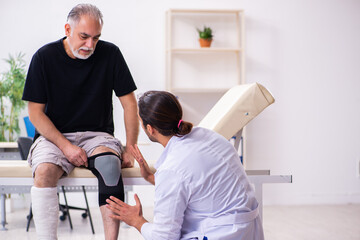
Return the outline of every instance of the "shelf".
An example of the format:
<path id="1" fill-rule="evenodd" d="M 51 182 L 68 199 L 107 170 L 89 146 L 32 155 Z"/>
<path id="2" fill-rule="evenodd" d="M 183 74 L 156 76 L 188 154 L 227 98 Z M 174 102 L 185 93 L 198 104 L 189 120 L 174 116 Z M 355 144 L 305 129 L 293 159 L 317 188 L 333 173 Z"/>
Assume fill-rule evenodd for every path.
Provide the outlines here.
<path id="1" fill-rule="evenodd" d="M 184 113 L 189 120 L 193 122 L 199 122 L 202 118 L 220 98 L 225 93 L 232 87 L 239 84 L 244 83 L 244 63 L 245 59 L 244 36 L 244 11 L 239 9 L 171 9 L 166 12 L 166 43 L 165 47 L 166 67 L 166 90 L 167 90 L 181 97 Z M 214 32 L 214 40 L 210 48 L 202 48 L 199 46 L 197 29 L 203 26 L 208 26 L 212 28 Z"/>
<path id="2" fill-rule="evenodd" d="M 233 13 L 234 14 L 238 14 L 239 12 L 243 12 L 243 10 L 237 9 L 239 10 L 234 9 L 234 10 L 223 9 L 225 10 L 219 9 L 214 9 L 210 10 L 202 9 L 170 9 L 169 12 L 174 13 L 196 13 L 213 14 L 217 14 L 215 13 L 222 14 L 229 14 Z"/>
<path id="3" fill-rule="evenodd" d="M 184 118 L 196 124 L 199 123 L 221 97 L 224 94 L 233 86 L 245 83 L 245 36 L 244 38 L 245 20 L 244 11 L 239 9 L 171 9 L 166 12 L 166 44 L 164 49 L 166 60 L 166 89 L 177 96 L 182 105 Z M 196 30 L 204 26 L 211 27 L 214 33 L 214 40 L 210 48 L 200 48 L 198 40 L 199 36 Z M 244 146 L 242 150 L 243 158 L 245 162 L 245 142 L 243 138 Z"/>
<path id="4" fill-rule="evenodd" d="M 169 50 L 167 50 L 167 52 L 178 53 L 186 53 L 197 52 L 195 53 L 202 52 L 216 52 L 220 53 L 225 52 L 231 52 L 238 53 L 242 51 L 242 49 L 238 48 L 173 48 Z"/>
<path id="5" fill-rule="evenodd" d="M 231 87 L 238 84 L 244 83 L 245 72 L 244 65 L 245 58 L 244 49 L 244 11 L 239 9 L 169 9 L 166 13 L 166 44 L 165 48 L 166 62 L 166 89 L 171 92 L 192 93 L 208 92 L 209 93 L 223 93 Z M 210 48 L 200 48 L 198 41 L 198 35 L 195 29 L 205 24 L 212 27 L 216 31 L 215 40 Z M 219 80 L 224 79 L 227 81 Z"/>
<path id="6" fill-rule="evenodd" d="M 173 88 L 170 90 L 174 93 L 224 93 L 230 89 L 228 88 Z"/>

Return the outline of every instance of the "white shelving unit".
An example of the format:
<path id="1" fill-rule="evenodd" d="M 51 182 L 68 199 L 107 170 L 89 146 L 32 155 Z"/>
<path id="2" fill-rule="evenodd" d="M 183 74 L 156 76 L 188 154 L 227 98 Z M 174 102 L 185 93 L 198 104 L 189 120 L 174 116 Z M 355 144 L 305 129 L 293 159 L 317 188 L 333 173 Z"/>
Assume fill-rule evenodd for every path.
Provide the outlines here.
<path id="1" fill-rule="evenodd" d="M 192 122 L 196 125 L 226 91 L 236 85 L 244 83 L 245 68 L 244 55 L 244 15 L 243 10 L 208 10 L 186 9 L 171 9 L 166 12 L 166 89 L 179 97 L 184 109 L 184 117 Z M 213 42 L 210 48 L 201 48 L 198 41 L 198 35 L 197 28 L 202 29 L 204 26 L 211 27 L 214 35 Z"/>

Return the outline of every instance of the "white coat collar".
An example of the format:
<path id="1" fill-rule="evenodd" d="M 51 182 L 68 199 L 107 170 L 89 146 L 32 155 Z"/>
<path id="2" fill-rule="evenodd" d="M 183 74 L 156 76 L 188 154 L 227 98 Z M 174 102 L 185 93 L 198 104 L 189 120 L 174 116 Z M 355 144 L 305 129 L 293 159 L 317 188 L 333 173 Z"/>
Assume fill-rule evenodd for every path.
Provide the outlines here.
<path id="1" fill-rule="evenodd" d="M 175 143 L 181 139 L 181 137 L 173 136 L 172 136 L 168 142 L 164 150 L 161 155 L 157 161 L 154 166 L 155 168 L 156 169 L 157 169 L 163 164 L 172 148 L 172 145 L 177 144 Z"/>

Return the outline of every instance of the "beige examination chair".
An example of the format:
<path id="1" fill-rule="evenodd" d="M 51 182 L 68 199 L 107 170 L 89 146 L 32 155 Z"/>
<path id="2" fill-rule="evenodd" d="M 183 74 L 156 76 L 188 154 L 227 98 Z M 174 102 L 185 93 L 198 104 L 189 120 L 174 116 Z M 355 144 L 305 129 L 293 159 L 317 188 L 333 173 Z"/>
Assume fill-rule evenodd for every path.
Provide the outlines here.
<path id="1" fill-rule="evenodd" d="M 250 84 L 244 84 L 236 86 L 227 91 L 208 113 L 199 124 L 198 126 L 210 129 L 220 134 L 229 140 L 235 136 L 234 146 L 238 151 L 243 128 L 247 125 L 247 124 L 267 107 L 275 101 L 273 96 L 265 87 L 258 83 L 252 83 Z M 270 175 L 270 170 L 246 170 L 246 172 L 250 181 L 255 187 L 255 194 L 259 204 L 259 211 L 262 220 L 262 187 L 263 183 L 292 183 L 292 175 L 285 175 L 275 176 Z M 240 160 L 242 161 L 242 156 L 240 156 Z"/>

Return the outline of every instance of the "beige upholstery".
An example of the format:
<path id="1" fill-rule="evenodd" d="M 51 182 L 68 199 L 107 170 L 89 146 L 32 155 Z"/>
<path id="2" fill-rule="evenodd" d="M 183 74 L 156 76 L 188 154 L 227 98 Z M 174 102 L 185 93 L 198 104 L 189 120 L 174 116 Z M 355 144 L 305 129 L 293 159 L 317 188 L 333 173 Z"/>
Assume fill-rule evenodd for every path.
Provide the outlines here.
<path id="1" fill-rule="evenodd" d="M 31 169 L 28 164 L 27 161 L 17 160 L 11 160 L 9 161 L 5 160 L 1 160 L 0 163 L 0 176 L 3 177 L 15 178 L 20 177 L 27 177 L 31 178 L 32 177 L 32 173 Z M 88 178 L 95 177 L 90 170 L 84 168 L 80 168 L 76 167 L 70 174 L 68 177 L 71 178 Z M 133 168 L 128 168 L 122 169 L 122 174 L 124 178 L 142 178 L 139 167 L 135 167 Z M 152 168 L 152 171 L 155 172 L 155 168 Z"/>
<path id="2" fill-rule="evenodd" d="M 0 160 L 0 178 L 32 178 L 32 173 L 31 169 L 26 161 L 20 160 Z M 67 178 L 95 178 L 91 171 L 83 168 L 76 167 Z M 142 178 L 139 167 L 132 168 L 128 168 L 122 169 L 123 178 Z M 268 175 L 270 174 L 269 170 L 246 170 L 247 175 Z M 156 169 L 150 166 L 151 170 L 155 173 Z M 0 184 L 1 186 L 1 181 Z"/>
<path id="3" fill-rule="evenodd" d="M 198 126 L 210 129 L 222 135 L 227 139 L 229 139 L 233 136 L 268 106 L 275 102 L 272 95 L 265 87 L 258 83 L 253 83 L 251 84 L 245 84 L 236 86 L 227 91 L 224 95 L 214 106 L 199 124 Z"/>

